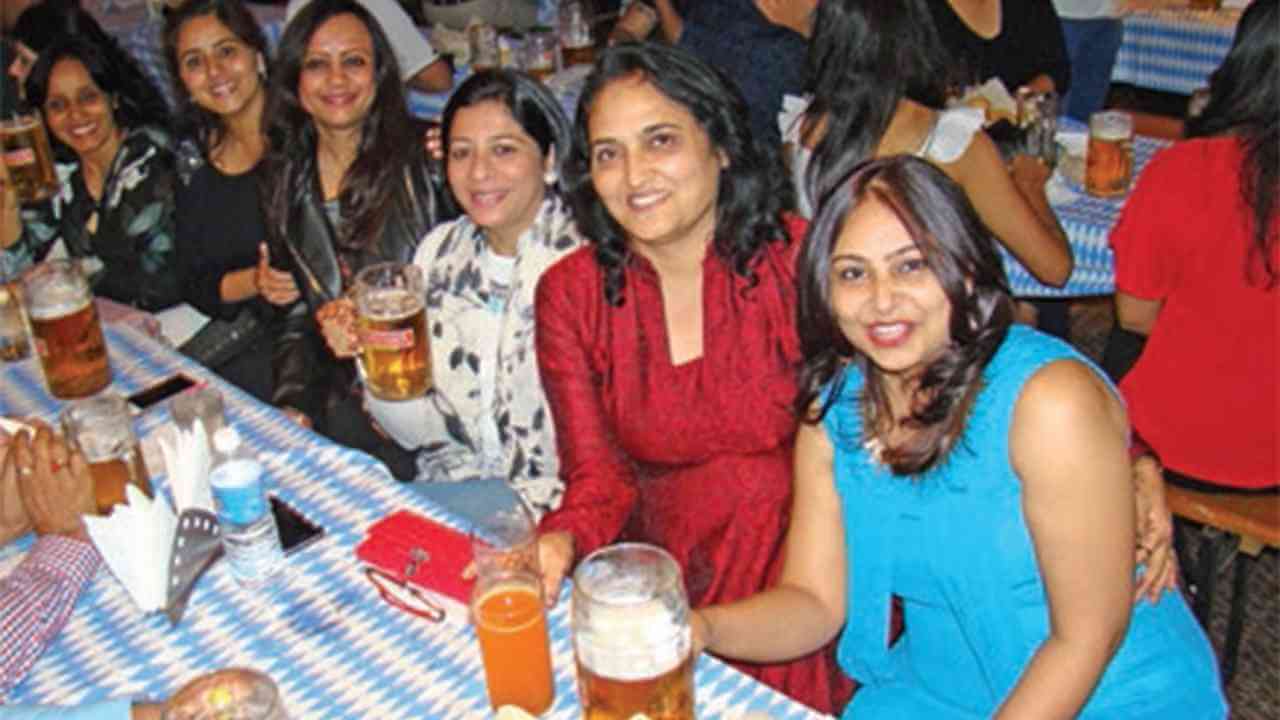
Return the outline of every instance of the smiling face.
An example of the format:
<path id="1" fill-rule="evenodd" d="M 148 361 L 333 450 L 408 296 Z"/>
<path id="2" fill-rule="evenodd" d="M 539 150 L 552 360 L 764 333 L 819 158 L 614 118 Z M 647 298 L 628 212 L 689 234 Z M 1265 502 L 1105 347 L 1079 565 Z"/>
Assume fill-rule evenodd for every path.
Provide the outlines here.
<path id="1" fill-rule="evenodd" d="M 68 57 L 58 61 L 51 70 L 44 105 L 44 112 L 47 124 L 53 135 L 82 158 L 109 150 L 118 134 L 109 97 L 95 82 L 83 63 L 77 59 Z"/>
<path id="2" fill-rule="evenodd" d="M 490 100 L 459 109 L 453 117 L 448 140 L 447 176 L 450 187 L 470 219 L 488 232 L 490 242 L 496 252 L 507 255 L 514 254 L 517 239 L 534 221 L 545 195 L 544 173 L 549 169 L 550 157 L 544 160 L 537 142 L 516 121 L 505 104 L 497 100 Z"/>
<path id="3" fill-rule="evenodd" d="M 715 227 L 720 172 L 728 163 L 693 115 L 683 106 L 671 100 L 641 76 L 626 76 L 610 82 L 596 95 L 588 117 L 591 175 L 594 188 L 614 220 L 623 228 L 633 249 L 645 255 L 680 243 L 707 244 Z"/>
<path id="4" fill-rule="evenodd" d="M 364 24 L 354 14 L 344 13 L 331 18 L 316 28 L 309 41 L 303 58 L 297 91 L 301 106 L 313 119 L 318 129 L 335 131 L 359 128 L 368 114 L 376 94 L 375 75 L 375 60 L 372 37 Z"/>
<path id="5" fill-rule="evenodd" d="M 830 267 L 830 302 L 833 314 L 842 332 L 852 345 L 886 375 L 911 379 L 945 351 L 950 341 L 951 305 L 923 252 L 915 243 L 903 224 L 888 206 L 869 193 L 847 219 L 834 247 Z"/>
<path id="6" fill-rule="evenodd" d="M 213 14 L 196 16 L 186 22 L 179 31 L 176 42 L 177 63 L 181 81 L 195 104 L 219 116 L 233 116 L 250 108 L 260 110 L 263 100 L 262 78 L 258 72 L 260 56 L 252 47 L 240 39 Z"/>

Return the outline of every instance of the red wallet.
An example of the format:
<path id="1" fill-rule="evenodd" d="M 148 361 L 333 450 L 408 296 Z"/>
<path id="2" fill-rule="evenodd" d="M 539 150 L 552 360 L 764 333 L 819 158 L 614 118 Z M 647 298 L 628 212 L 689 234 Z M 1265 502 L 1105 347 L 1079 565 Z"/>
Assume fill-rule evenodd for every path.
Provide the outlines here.
<path id="1" fill-rule="evenodd" d="M 400 583 L 439 592 L 464 604 L 468 603 L 474 581 L 462 579 L 462 572 L 470 562 L 472 554 L 469 539 L 466 534 L 408 510 L 400 510 L 374 523 L 369 529 L 365 538 L 356 548 L 356 555 L 358 559 Z"/>

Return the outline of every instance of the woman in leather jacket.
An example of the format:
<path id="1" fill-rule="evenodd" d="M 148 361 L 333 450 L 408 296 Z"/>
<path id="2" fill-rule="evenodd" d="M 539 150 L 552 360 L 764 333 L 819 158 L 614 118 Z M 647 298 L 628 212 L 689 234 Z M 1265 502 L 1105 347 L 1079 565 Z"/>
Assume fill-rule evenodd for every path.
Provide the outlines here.
<path id="1" fill-rule="evenodd" d="M 269 148 L 262 188 L 273 265 L 290 270 L 303 298 L 284 316 L 274 350 L 274 403 L 297 420 L 340 443 L 378 455 L 398 478 L 413 479 L 413 456 L 377 431 L 363 412 L 353 362 L 336 358 L 326 349 L 317 324 L 327 305 L 348 291 L 358 270 L 380 261 L 412 262 L 419 239 L 435 224 L 452 216 L 443 195 L 430 179 L 422 146 L 408 115 L 396 61 L 383 32 L 364 8 L 352 0 L 316 0 L 305 7 L 289 24 L 280 42 L 267 102 Z"/>

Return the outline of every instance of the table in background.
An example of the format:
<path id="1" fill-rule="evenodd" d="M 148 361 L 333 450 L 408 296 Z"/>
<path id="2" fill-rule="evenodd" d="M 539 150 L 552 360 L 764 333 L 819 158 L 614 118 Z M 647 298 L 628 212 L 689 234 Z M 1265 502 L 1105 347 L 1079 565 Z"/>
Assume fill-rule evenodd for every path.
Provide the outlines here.
<path id="1" fill-rule="evenodd" d="M 440 625 L 414 618 L 385 604 L 364 577 L 353 550 L 371 523 L 405 506 L 438 520 L 452 521 L 448 514 L 398 483 L 371 457 L 336 445 L 291 423 L 273 408 L 259 403 L 130 326 L 106 326 L 115 389 L 128 394 L 180 371 L 208 380 L 224 393 L 228 421 L 240 429 L 265 465 L 273 491 L 327 530 L 324 538 L 289 558 L 285 572 L 268 591 L 250 592 L 237 587 L 224 562 L 216 564 L 198 581 L 182 624 L 173 629 L 162 615 L 140 616 L 122 587 L 105 568 L 90 582 L 63 631 L 9 698 L 11 702 L 68 704 L 121 696 L 139 698 L 164 696 L 198 673 L 233 665 L 256 667 L 276 679 L 293 718 L 481 718 L 490 716 L 477 641 L 462 612 Z M 774 718 L 805 718 L 821 716 L 715 659 L 703 655 L 696 664 L 697 715 L 704 718 L 739 717 L 750 711 Z M 62 404 L 47 395 L 35 360 L 0 366 L 0 414 L 53 418 Z M 557 701 L 543 718 L 579 718 L 566 598 L 562 598 L 549 616 Z M 156 407 L 139 418 L 139 434 L 146 435 L 167 422 L 167 412 Z"/>
<path id="2" fill-rule="evenodd" d="M 1199 11 L 1187 9 L 1135 11 L 1123 19 L 1123 38 L 1113 71 L 1112 82 L 1129 84 L 1158 91 L 1188 95 L 1208 85 L 1208 77 L 1219 65 L 1229 49 L 1241 14 L 1240 9 L 1224 9 L 1216 11 Z"/>
<path id="3" fill-rule="evenodd" d="M 1109 234 L 1118 219 L 1127 195 L 1111 198 L 1097 198 L 1087 194 L 1081 186 L 1070 184 L 1069 200 L 1052 204 L 1052 208 L 1068 238 L 1074 261 L 1073 271 L 1063 288 L 1054 288 L 1041 284 L 1002 245 L 998 245 L 1001 253 L 1012 292 L 1015 296 L 1033 298 L 1068 298 L 1111 294 L 1114 290 L 1114 257 L 1109 244 Z M 1167 141 L 1139 136 L 1134 140 L 1134 182 L 1155 153 L 1169 145 Z M 1062 129 L 1077 132 L 1086 132 L 1083 124 L 1062 117 L 1059 122 Z M 1066 182 L 1055 176 L 1053 183 Z"/>

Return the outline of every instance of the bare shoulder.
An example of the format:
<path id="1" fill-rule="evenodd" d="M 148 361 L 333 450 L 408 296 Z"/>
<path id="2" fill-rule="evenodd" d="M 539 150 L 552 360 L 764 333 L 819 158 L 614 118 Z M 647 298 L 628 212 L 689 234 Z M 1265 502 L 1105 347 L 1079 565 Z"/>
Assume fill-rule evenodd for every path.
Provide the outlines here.
<path id="1" fill-rule="evenodd" d="M 1015 425 L 1024 422 L 1049 423 L 1053 425 L 1092 418 L 1097 419 L 1124 420 L 1124 411 L 1119 399 L 1103 379 L 1084 362 L 1073 359 L 1063 359 L 1049 363 L 1032 375 L 1019 397 L 1015 411 Z"/>

